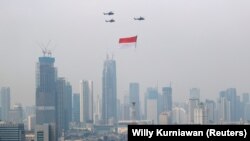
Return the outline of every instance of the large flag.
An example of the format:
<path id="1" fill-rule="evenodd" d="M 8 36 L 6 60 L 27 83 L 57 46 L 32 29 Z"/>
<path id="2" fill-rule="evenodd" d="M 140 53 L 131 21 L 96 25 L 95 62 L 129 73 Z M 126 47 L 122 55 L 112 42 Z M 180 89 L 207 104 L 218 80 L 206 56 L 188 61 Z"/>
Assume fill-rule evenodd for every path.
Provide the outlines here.
<path id="1" fill-rule="evenodd" d="M 124 37 L 119 39 L 119 48 L 136 48 L 137 38 L 137 36 L 133 36 L 131 37 Z"/>

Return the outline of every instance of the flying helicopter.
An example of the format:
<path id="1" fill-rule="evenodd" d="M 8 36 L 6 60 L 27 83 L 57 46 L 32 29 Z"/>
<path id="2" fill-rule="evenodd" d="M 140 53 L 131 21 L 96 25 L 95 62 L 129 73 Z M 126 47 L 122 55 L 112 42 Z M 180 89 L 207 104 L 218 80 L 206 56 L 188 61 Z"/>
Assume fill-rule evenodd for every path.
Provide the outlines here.
<path id="1" fill-rule="evenodd" d="M 134 20 L 139 20 L 137 21 L 145 20 L 145 18 L 140 16 L 141 17 L 136 18 L 135 16 Z"/>
<path id="2" fill-rule="evenodd" d="M 111 20 L 105 20 L 105 22 L 109 22 L 112 23 L 116 21 L 113 19 L 109 19 Z"/>
<path id="3" fill-rule="evenodd" d="M 114 12 L 111 11 L 109 12 L 104 13 L 106 12 L 102 13 L 105 15 L 114 15 Z"/>

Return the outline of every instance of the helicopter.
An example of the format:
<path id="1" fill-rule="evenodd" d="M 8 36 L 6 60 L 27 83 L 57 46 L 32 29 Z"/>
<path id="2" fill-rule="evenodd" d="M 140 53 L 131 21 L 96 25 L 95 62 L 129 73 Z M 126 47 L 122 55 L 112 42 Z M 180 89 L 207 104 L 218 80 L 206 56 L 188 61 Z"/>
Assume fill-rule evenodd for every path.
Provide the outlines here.
<path id="1" fill-rule="evenodd" d="M 136 20 L 140 20 L 138 21 L 145 20 L 145 18 L 140 16 L 141 17 L 135 18 L 133 19 Z"/>
<path id="2" fill-rule="evenodd" d="M 114 12 L 111 11 L 109 12 L 104 13 L 106 12 L 102 13 L 105 15 L 114 15 Z"/>
<path id="3" fill-rule="evenodd" d="M 105 20 L 105 22 L 110 22 L 111 23 L 116 21 L 113 19 L 109 19 L 111 20 Z"/>

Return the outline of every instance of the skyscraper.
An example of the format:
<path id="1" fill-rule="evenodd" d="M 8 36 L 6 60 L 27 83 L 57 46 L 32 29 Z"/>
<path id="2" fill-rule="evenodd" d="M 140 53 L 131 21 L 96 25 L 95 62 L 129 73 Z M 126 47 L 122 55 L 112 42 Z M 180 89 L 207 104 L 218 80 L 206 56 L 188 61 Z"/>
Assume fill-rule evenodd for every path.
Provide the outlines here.
<path id="1" fill-rule="evenodd" d="M 78 93 L 74 93 L 73 96 L 73 121 L 76 122 L 80 122 L 80 94 Z"/>
<path id="2" fill-rule="evenodd" d="M 56 69 L 54 66 L 55 58 L 54 58 L 50 56 L 46 56 L 44 55 L 43 57 L 39 57 L 39 62 L 37 63 L 36 74 L 36 123 L 39 124 L 51 123 L 55 123 L 56 117 L 56 101 L 55 103 L 56 97 Z"/>
<path id="3" fill-rule="evenodd" d="M 93 123 L 93 81 L 89 81 L 81 80 L 80 83 L 80 122 L 87 123 Z"/>
<path id="4" fill-rule="evenodd" d="M 56 86 L 56 93 L 57 111 L 56 118 L 57 124 L 56 122 L 58 133 L 58 137 L 62 135 L 63 130 L 66 131 L 69 129 L 69 123 L 71 122 L 72 116 L 72 96 L 72 90 L 71 85 L 63 78 L 61 77 L 57 79 Z"/>
<path id="5" fill-rule="evenodd" d="M 140 120 L 140 107 L 139 92 L 139 84 L 137 83 L 130 83 L 129 86 L 129 94 L 130 102 L 129 104 L 132 108 L 132 104 L 134 101 L 135 105 L 135 113 L 136 111 L 135 116 L 136 120 Z"/>
<path id="6" fill-rule="evenodd" d="M 172 88 L 170 87 L 164 87 L 162 88 L 162 92 L 163 106 L 163 110 L 167 112 L 171 112 L 172 110 Z"/>
<path id="7" fill-rule="evenodd" d="M 117 94 L 116 75 L 116 64 L 115 60 L 111 59 L 110 60 L 108 56 L 104 63 L 104 66 L 102 80 L 102 121 L 104 124 L 108 124 L 113 125 L 117 123 Z"/>
<path id="8" fill-rule="evenodd" d="M 6 120 L 4 121 L 8 120 L 10 107 L 10 88 L 8 87 L 2 87 L 0 93 L 0 105 L 1 109 L 0 113 L 1 111 L 0 115 L 0 117 L 1 115 L 0 120 Z"/>
<path id="9" fill-rule="evenodd" d="M 153 121 L 154 124 L 158 124 L 158 118 L 159 114 L 158 107 L 158 94 L 159 96 L 157 89 L 153 88 L 148 88 L 146 92 L 145 101 L 145 112 L 147 120 L 149 120 Z"/>
<path id="10" fill-rule="evenodd" d="M 188 112 L 189 113 L 188 116 L 188 120 L 190 124 L 193 124 L 194 122 L 194 111 L 196 107 L 197 109 L 200 102 L 200 90 L 197 88 L 192 88 L 190 91 L 189 103 L 189 107 Z"/>

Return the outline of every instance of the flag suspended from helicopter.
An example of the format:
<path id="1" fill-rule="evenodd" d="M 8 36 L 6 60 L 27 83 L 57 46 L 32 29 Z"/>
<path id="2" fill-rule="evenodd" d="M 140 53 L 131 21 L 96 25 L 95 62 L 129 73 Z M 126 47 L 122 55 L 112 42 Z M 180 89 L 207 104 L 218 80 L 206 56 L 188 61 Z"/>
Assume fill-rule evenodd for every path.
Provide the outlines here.
<path id="1" fill-rule="evenodd" d="M 125 37 L 119 38 L 119 48 L 136 48 L 137 40 L 137 36 L 133 36 L 131 37 Z"/>

